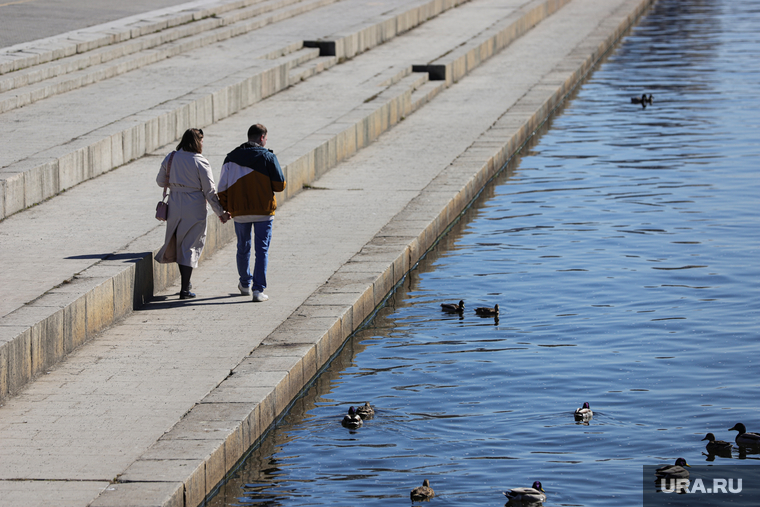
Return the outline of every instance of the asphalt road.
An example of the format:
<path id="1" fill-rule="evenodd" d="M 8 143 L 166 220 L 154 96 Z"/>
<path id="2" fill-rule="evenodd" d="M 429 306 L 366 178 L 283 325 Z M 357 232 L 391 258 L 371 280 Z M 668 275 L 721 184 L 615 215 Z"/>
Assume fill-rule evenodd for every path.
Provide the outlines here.
<path id="1" fill-rule="evenodd" d="M 0 44 L 2 48 L 51 36 L 115 20 L 136 14 L 188 2 L 188 0 L 0 0 Z"/>

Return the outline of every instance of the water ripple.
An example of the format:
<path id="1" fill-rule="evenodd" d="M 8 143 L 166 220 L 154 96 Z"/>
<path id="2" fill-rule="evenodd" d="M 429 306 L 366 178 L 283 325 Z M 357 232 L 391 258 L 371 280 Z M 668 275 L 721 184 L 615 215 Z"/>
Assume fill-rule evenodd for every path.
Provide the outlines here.
<path id="1" fill-rule="evenodd" d="M 409 489 L 430 478 L 437 506 L 503 503 L 501 490 L 541 480 L 549 498 L 547 505 L 606 506 L 611 495 L 627 506 L 641 502 L 641 466 L 667 462 L 683 455 L 690 463 L 715 460 L 700 441 L 709 430 L 725 441 L 734 439 L 727 429 L 739 421 L 760 432 L 760 413 L 757 408 L 758 312 L 760 305 L 760 179 L 756 176 L 760 150 L 760 6 L 757 1 L 660 0 L 545 127 L 409 276 L 368 328 L 357 334 L 208 505 L 327 505 L 331 507 L 408 502 Z M 367 400 L 377 407 L 376 416 L 354 432 L 338 423 L 348 407 Z M 466 310 L 462 316 L 442 314 L 439 303 L 465 299 Z M 499 303 L 500 317 L 481 319 L 471 309 Z M 756 463 L 760 456 L 734 450 L 729 459 L 736 464 Z M 572 411 L 589 401 L 595 417 L 576 422 Z M 630 103 L 630 97 L 652 92 L 655 103 L 645 108 Z"/>

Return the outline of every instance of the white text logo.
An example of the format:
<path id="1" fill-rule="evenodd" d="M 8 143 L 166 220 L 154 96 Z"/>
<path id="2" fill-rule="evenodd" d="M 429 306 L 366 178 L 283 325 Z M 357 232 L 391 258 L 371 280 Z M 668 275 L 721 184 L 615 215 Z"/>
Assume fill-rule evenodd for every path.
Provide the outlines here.
<path id="1" fill-rule="evenodd" d="M 698 478 L 692 482 L 688 479 L 666 479 L 662 478 L 660 484 L 661 490 L 666 493 L 680 492 L 689 493 L 732 493 L 736 494 L 742 492 L 742 478 L 736 479 L 736 485 L 734 479 L 713 478 L 712 487 L 706 487 L 702 479 Z"/>

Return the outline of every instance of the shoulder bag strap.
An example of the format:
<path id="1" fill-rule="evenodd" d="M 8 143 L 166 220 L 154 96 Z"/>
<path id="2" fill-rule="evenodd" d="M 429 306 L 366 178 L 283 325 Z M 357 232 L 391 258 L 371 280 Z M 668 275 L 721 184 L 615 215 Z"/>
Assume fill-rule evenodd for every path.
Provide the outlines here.
<path id="1" fill-rule="evenodd" d="M 167 167 L 167 180 L 166 178 L 167 184 L 163 190 L 163 200 L 165 200 L 167 196 L 167 191 L 169 182 L 171 166 L 174 155 L 177 152 L 175 151 L 170 155 Z"/>

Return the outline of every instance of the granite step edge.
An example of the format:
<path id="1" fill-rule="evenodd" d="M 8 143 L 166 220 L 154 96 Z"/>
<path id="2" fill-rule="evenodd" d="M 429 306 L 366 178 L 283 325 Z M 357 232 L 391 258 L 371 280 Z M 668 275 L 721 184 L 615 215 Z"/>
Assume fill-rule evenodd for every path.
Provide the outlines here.
<path id="1" fill-rule="evenodd" d="M 264 0 L 210 0 L 178 5 L 128 17 L 94 26 L 76 30 L 38 40 L 21 43 L 0 50 L 0 75 L 3 75 L 90 52 L 128 42 L 138 41 L 142 38 L 179 28 L 185 33 L 195 34 L 224 26 L 226 16 L 230 11 L 243 10 L 264 2 Z M 291 0 L 282 0 L 275 3 L 275 7 L 288 5 Z M 192 29 L 188 32 L 188 25 L 194 25 Z"/>
<path id="2" fill-rule="evenodd" d="M 85 53 L 80 62 L 61 62 L 54 68 L 27 71 L 28 76 L 10 74 L 4 79 L 0 78 L 0 114 L 22 107 L 102 81 L 113 78 L 178 55 L 241 35 L 330 4 L 338 0 L 313 0 L 311 6 L 285 6 L 290 9 L 280 14 L 268 12 L 262 14 L 262 19 L 245 20 L 232 24 L 211 23 L 209 27 L 198 26 L 191 29 L 183 25 L 173 29 L 179 33 L 172 35 L 163 33 L 151 35 L 156 41 L 131 40 L 121 46 L 97 49 L 102 55 Z M 49 73 L 50 77 L 44 78 Z"/>

